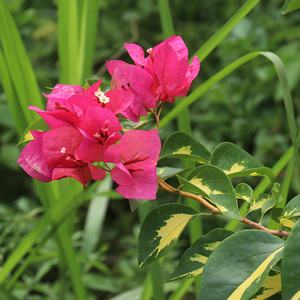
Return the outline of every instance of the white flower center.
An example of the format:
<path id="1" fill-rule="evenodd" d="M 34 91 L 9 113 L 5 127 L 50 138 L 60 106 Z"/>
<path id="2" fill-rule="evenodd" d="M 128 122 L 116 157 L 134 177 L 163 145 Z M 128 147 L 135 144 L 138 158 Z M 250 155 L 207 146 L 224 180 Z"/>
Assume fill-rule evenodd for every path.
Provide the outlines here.
<path id="1" fill-rule="evenodd" d="M 109 102 L 110 100 L 110 98 L 106 96 L 104 92 L 100 91 L 96 91 L 95 94 L 95 95 L 99 100 L 99 102 L 101 102 L 105 104 Z"/>
<path id="2" fill-rule="evenodd" d="M 61 153 L 65 154 L 66 152 L 66 148 L 64 147 L 62 147 L 60 151 Z"/>

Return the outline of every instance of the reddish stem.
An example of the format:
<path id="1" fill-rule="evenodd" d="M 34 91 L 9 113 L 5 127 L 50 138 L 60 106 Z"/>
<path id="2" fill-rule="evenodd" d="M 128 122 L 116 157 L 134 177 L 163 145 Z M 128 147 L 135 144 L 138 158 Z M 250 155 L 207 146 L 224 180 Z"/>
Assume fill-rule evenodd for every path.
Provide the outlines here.
<path id="1" fill-rule="evenodd" d="M 157 177 L 158 179 L 158 183 L 162 189 L 168 192 L 186 197 L 193 199 L 194 199 L 199 202 L 210 210 L 212 214 L 221 214 L 219 210 L 214 206 L 207 201 L 200 195 L 196 195 L 188 192 L 182 191 L 171 186 L 162 180 L 161 178 Z M 242 217 L 241 223 L 242 222 L 257 229 L 265 231 L 277 236 L 282 237 L 287 237 L 291 234 L 289 232 L 278 230 L 273 230 L 269 229 L 258 223 L 252 221 L 246 218 Z"/>

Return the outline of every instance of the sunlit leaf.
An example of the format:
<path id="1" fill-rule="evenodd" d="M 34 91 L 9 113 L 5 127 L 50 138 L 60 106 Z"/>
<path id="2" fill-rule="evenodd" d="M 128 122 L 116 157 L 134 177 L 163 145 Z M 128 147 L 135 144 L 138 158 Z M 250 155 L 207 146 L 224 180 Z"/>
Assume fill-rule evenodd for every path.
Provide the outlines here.
<path id="1" fill-rule="evenodd" d="M 203 145 L 193 138 L 185 133 L 181 132 L 175 132 L 170 135 L 166 140 L 161 150 L 160 159 L 165 158 L 177 158 L 191 160 L 196 162 L 201 163 L 207 164 L 210 159 L 210 153 Z"/>
<path id="2" fill-rule="evenodd" d="M 236 193 L 237 197 L 238 198 L 244 200 L 249 203 L 250 203 L 251 200 L 253 195 L 253 189 L 248 185 L 244 183 L 239 183 L 235 188 Z"/>
<path id="3" fill-rule="evenodd" d="M 271 270 L 265 281 L 259 290 L 251 299 L 252 300 L 263 300 L 267 299 L 273 295 L 281 291 L 281 274 Z"/>
<path id="4" fill-rule="evenodd" d="M 234 300 L 244 300 L 248 299 L 258 291 L 264 282 L 272 266 L 281 258 L 284 246 L 284 242 L 279 238 L 272 235 L 264 231 L 254 230 L 243 230 L 232 235 L 223 241 L 210 256 L 207 261 L 203 271 L 198 299 L 204 299 L 217 300 L 221 299 Z"/>
<path id="5" fill-rule="evenodd" d="M 300 8 L 300 0 L 285 0 L 284 6 L 282 7 L 280 11 L 282 14 L 286 14 L 296 10 Z"/>
<path id="6" fill-rule="evenodd" d="M 218 228 L 211 231 L 197 240 L 191 247 L 187 249 L 180 259 L 179 264 L 172 275 L 168 281 L 180 279 L 184 279 L 197 276 L 201 274 L 203 270 L 205 264 L 208 258 L 211 254 L 221 243 L 224 239 L 230 236 L 233 232 L 223 229 L 218 229 Z"/>
<path id="7" fill-rule="evenodd" d="M 176 243 L 180 235 L 183 230 L 191 220 L 199 215 L 199 213 L 193 209 L 187 206 L 179 204 L 167 204 L 156 207 L 148 214 L 142 224 L 138 240 L 138 263 L 140 267 L 150 263 L 166 254 Z"/>
<path id="8" fill-rule="evenodd" d="M 221 213 L 229 217 L 241 220 L 241 217 L 239 213 L 235 191 L 229 179 L 223 171 L 216 167 L 211 165 L 204 165 L 198 167 L 185 179 L 177 175 L 180 183 L 184 188 L 193 193 L 199 194 L 210 200 L 214 203 Z"/>
<path id="9" fill-rule="evenodd" d="M 17 146 L 23 143 L 33 140 L 33 137 L 30 131 L 32 130 L 37 131 L 46 131 L 50 129 L 46 122 L 41 117 L 39 118 L 28 126 L 24 132 Z"/>
<path id="10" fill-rule="evenodd" d="M 236 145 L 228 142 L 224 142 L 219 145 L 213 152 L 211 158 L 211 164 L 216 166 L 223 170 L 225 174 L 232 178 L 236 177 L 253 176 L 264 176 L 269 177 L 272 181 L 275 176 L 273 172 L 270 168 L 265 167 L 260 163 L 253 158 L 250 154 L 240 148 Z"/>
<path id="11" fill-rule="evenodd" d="M 300 216 L 300 195 L 297 195 L 287 203 L 288 204 L 284 207 L 283 212 L 281 217 L 279 217 L 280 223 L 280 225 L 282 225 L 289 228 L 293 228 L 295 222 L 294 218 Z"/>
<path id="12" fill-rule="evenodd" d="M 263 216 L 264 216 L 266 212 L 273 208 L 276 204 L 276 199 L 272 196 L 268 198 L 263 204 L 261 208 L 261 220 L 260 222 L 262 223 Z"/>
<path id="13" fill-rule="evenodd" d="M 249 208 L 248 213 L 258 210 L 262 208 L 264 204 L 265 203 L 272 198 L 273 198 L 271 194 L 262 194 L 257 198 L 255 198 L 251 200 Z"/>
<path id="14" fill-rule="evenodd" d="M 188 171 L 180 168 L 166 167 L 157 167 L 157 176 L 159 176 L 164 181 L 171 177 L 175 176 L 177 174 L 181 174 Z"/>
<path id="15" fill-rule="evenodd" d="M 300 284 L 299 286 L 300 278 L 300 255 L 299 257 L 300 249 L 300 242 L 299 244 L 300 236 L 300 221 L 298 220 L 293 228 L 291 233 L 286 242 L 284 250 L 283 255 L 281 267 L 282 285 L 282 300 L 296 300 L 300 299 Z"/>

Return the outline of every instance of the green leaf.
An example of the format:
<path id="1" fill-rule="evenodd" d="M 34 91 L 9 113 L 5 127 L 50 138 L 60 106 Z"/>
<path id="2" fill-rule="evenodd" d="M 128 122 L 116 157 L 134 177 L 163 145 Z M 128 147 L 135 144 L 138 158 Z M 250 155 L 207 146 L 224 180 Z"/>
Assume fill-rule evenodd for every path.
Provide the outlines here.
<path id="1" fill-rule="evenodd" d="M 43 118 L 40 117 L 28 126 L 24 132 L 18 144 L 16 145 L 18 146 L 23 143 L 33 140 L 33 137 L 30 131 L 32 130 L 37 131 L 46 131 L 50 129 L 46 122 L 45 122 Z"/>
<path id="2" fill-rule="evenodd" d="M 177 267 L 172 275 L 168 281 L 180 279 L 184 279 L 197 276 L 201 274 L 203 270 L 205 264 L 208 258 L 211 254 L 219 245 L 222 241 L 234 233 L 234 232 L 223 229 L 218 228 L 211 231 L 197 240 L 191 247 L 187 249 L 181 258 Z"/>
<path id="3" fill-rule="evenodd" d="M 176 243 L 183 229 L 187 226 L 188 222 L 199 215 L 199 213 L 193 209 L 187 206 L 179 204 L 167 204 L 156 207 L 148 214 L 142 224 L 138 240 L 138 265 L 141 267 L 154 261 L 166 254 Z"/>
<path id="4" fill-rule="evenodd" d="M 261 219 L 260 223 L 262 223 L 263 218 L 266 212 L 275 207 L 278 202 L 280 198 L 280 185 L 279 183 L 275 183 L 271 191 L 272 193 L 272 197 L 269 197 L 263 204 L 261 208 Z"/>
<path id="5" fill-rule="evenodd" d="M 129 203 L 131 211 L 134 212 L 140 205 L 145 203 L 149 201 L 148 199 L 129 199 Z"/>
<path id="6" fill-rule="evenodd" d="M 276 204 L 276 199 L 272 196 L 270 197 L 268 197 L 268 198 L 263 204 L 261 208 L 261 218 L 260 223 L 262 223 L 262 220 L 266 212 L 273 208 Z"/>
<path id="7" fill-rule="evenodd" d="M 166 140 L 161 150 L 160 159 L 165 158 L 176 158 L 185 159 L 201 163 L 207 164 L 210 159 L 210 153 L 203 145 L 193 138 L 187 134 L 182 132 L 175 132 L 170 135 Z"/>
<path id="8" fill-rule="evenodd" d="M 251 200 L 253 195 L 253 190 L 250 186 L 245 183 L 239 183 L 235 188 L 236 193 L 237 197 L 238 198 L 246 201 L 246 202 L 250 203 Z"/>
<path id="9" fill-rule="evenodd" d="M 300 0 L 285 0 L 284 6 L 282 7 L 280 11 L 282 14 L 286 14 L 296 10 L 300 8 Z"/>
<path id="10" fill-rule="evenodd" d="M 189 191 L 198 194 L 200 194 L 214 203 L 221 213 L 229 217 L 241 220 L 241 217 L 238 210 L 237 200 L 236 196 L 235 191 L 229 179 L 223 171 L 216 167 L 211 165 L 204 165 L 198 167 L 188 176 L 187 180 L 177 175 L 180 183 Z"/>
<path id="11" fill-rule="evenodd" d="M 252 300 L 263 300 L 268 299 L 273 295 L 281 291 L 281 274 L 271 270 L 265 281 L 262 286 L 259 290 L 251 299 Z"/>
<path id="12" fill-rule="evenodd" d="M 282 225 L 286 227 L 293 228 L 293 227 L 295 223 L 294 218 L 300 216 L 300 194 L 299 194 L 289 201 L 283 210 L 282 216 L 280 218 L 279 216 L 280 224 L 281 225 Z"/>
<path id="13" fill-rule="evenodd" d="M 272 235 L 264 231 L 256 230 L 244 230 L 234 234 L 223 241 L 211 255 L 207 261 L 203 271 L 198 299 L 204 299 L 217 300 L 221 299 L 234 300 L 244 300 L 248 299 L 257 292 L 265 280 L 272 266 L 281 258 L 284 246 L 284 242 L 279 238 Z"/>
<path id="14" fill-rule="evenodd" d="M 222 143 L 213 151 L 211 159 L 211 164 L 216 166 L 225 172 L 228 176 L 232 178 L 236 177 L 253 176 L 265 176 L 269 177 L 271 181 L 275 178 L 273 171 L 269 168 L 265 167 L 260 163 L 253 158 L 250 154 L 240 148 L 237 145 L 227 142 Z"/>
<path id="15" fill-rule="evenodd" d="M 164 181 L 171 177 L 175 176 L 177 174 L 181 174 L 188 171 L 180 168 L 166 167 L 157 167 L 157 176 L 159 176 Z"/>
<path id="16" fill-rule="evenodd" d="M 300 299 L 300 288 L 299 284 L 300 280 L 300 255 L 299 257 L 300 249 L 300 245 L 299 241 L 300 237 L 300 221 L 298 220 L 293 228 L 291 233 L 286 242 L 285 248 L 284 248 L 281 268 L 282 280 L 282 300 L 296 300 Z"/>

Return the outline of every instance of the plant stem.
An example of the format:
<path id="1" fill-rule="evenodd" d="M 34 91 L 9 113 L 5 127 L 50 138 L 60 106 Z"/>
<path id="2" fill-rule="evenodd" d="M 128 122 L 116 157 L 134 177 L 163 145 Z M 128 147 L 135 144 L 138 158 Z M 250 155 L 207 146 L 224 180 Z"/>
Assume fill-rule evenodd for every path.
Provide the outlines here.
<path id="1" fill-rule="evenodd" d="M 158 177 L 158 183 L 162 189 L 168 192 L 185 197 L 193 199 L 199 202 L 211 211 L 212 214 L 221 214 L 221 213 L 216 207 L 211 204 L 200 195 L 196 195 L 188 192 L 182 191 L 171 186 Z M 288 237 L 291 233 L 279 230 L 272 230 L 265 227 L 259 223 L 254 222 L 246 218 L 242 217 L 241 222 L 242 222 L 257 229 L 265 231 L 277 236 L 284 237 Z"/>

